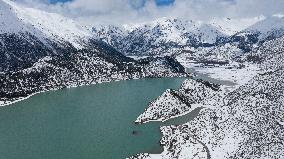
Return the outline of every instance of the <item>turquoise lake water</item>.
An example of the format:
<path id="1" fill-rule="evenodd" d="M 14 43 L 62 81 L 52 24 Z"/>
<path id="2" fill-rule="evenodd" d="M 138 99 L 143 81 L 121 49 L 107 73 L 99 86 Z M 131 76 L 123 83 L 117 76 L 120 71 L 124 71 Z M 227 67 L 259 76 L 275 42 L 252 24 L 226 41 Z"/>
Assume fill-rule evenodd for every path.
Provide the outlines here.
<path id="1" fill-rule="evenodd" d="M 16 103 L 12 105 L 0 108 L 0 159 L 114 159 L 125 158 L 135 154 L 143 152 L 156 153 L 161 153 L 162 149 L 159 143 L 161 136 L 159 129 L 161 125 L 179 124 L 190 120 L 199 113 L 197 110 L 183 117 L 171 120 L 165 123 L 155 122 L 135 126 L 134 122 L 147 106 L 149 102 L 153 100 L 163 93 L 166 89 L 171 88 L 177 89 L 185 78 L 161 78 L 159 79 L 146 79 L 115 82 L 47 92 L 36 95 L 26 100 Z"/>

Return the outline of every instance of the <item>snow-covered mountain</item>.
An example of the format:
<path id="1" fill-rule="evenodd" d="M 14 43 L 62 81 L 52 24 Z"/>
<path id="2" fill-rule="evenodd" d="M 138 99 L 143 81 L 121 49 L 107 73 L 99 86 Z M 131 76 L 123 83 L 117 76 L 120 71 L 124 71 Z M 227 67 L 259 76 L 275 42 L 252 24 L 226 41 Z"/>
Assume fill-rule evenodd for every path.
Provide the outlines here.
<path id="1" fill-rule="evenodd" d="M 275 16 L 268 17 L 265 19 L 251 26 L 244 30 L 244 32 L 249 32 L 258 33 L 260 34 L 259 39 L 264 40 L 267 38 L 272 39 L 272 38 L 276 38 L 281 36 L 284 35 L 284 16 L 274 15 Z"/>
<path id="2" fill-rule="evenodd" d="M 214 18 L 208 22 L 210 23 L 210 24 L 220 29 L 220 31 L 225 33 L 226 34 L 231 36 L 239 32 L 244 30 L 258 22 L 266 18 L 263 16 L 256 16 L 258 17 L 244 18 L 228 18 L 230 17 L 224 18 Z"/>
<path id="3" fill-rule="evenodd" d="M 60 15 L 53 13 L 49 13 L 31 8 L 27 8 L 17 4 L 9 0 L 0 0 L 0 43 L 1 47 L 0 62 L 0 72 L 13 71 L 27 67 L 41 58 L 48 55 L 58 55 L 84 48 L 88 43 L 91 36 L 88 30 L 79 25 L 73 21 Z"/>
<path id="4" fill-rule="evenodd" d="M 274 39 L 280 37 L 284 35 L 284 16 L 275 15 L 274 16 L 266 17 L 254 24 L 245 29 L 230 37 L 229 43 L 230 42 L 238 43 L 239 47 L 246 51 L 247 52 L 251 51 L 254 47 L 261 45 L 265 41 Z"/>
<path id="5" fill-rule="evenodd" d="M 195 22 L 196 21 L 177 19 L 162 18 L 151 22 L 131 25 L 124 25 L 125 28 L 130 32 L 139 29 L 137 30 L 149 31 L 154 35 L 158 33 L 162 34 L 159 38 L 164 41 L 169 42 L 177 42 L 182 44 L 186 44 L 187 40 L 183 36 L 187 34 L 192 35 L 190 36 L 195 36 L 196 40 L 202 43 L 206 43 L 211 44 L 215 43 L 218 37 L 220 37 L 225 36 L 225 35 L 221 33 L 218 29 L 211 25 L 199 21 Z"/>
<path id="6" fill-rule="evenodd" d="M 216 45 L 207 47 L 202 47 L 187 49 L 183 49 L 182 53 L 178 55 L 179 62 L 185 62 L 189 60 L 194 61 L 201 63 L 223 62 L 226 61 L 244 61 L 243 58 L 250 54 L 252 50 L 253 51 L 263 48 L 268 41 L 278 39 L 277 42 L 284 34 L 284 25 L 283 16 L 277 15 L 279 16 L 275 16 L 267 17 L 262 16 L 252 19 L 244 20 L 240 20 L 240 22 L 245 21 L 245 24 L 238 24 L 237 28 L 242 28 L 246 26 L 244 29 L 226 38 L 221 42 Z M 228 19 L 228 20 L 223 21 L 216 23 L 211 22 L 212 24 L 217 26 L 222 24 L 223 28 L 231 28 L 231 23 L 235 23 L 235 20 Z M 256 60 L 256 57 L 250 56 L 251 60 Z M 280 46 L 275 46 L 272 48 L 282 48 L 281 44 Z"/>
<path id="7" fill-rule="evenodd" d="M 46 42 L 45 39 L 50 39 L 54 40 L 58 42 L 63 41 L 71 43 L 74 47 L 79 48 L 83 48 L 81 41 L 90 38 L 90 33 L 87 29 L 82 26 L 78 25 L 77 23 L 70 19 L 64 17 L 58 14 L 41 11 L 37 9 L 31 8 L 27 8 L 19 5 L 12 1 L 8 0 L 0 0 L 0 33 L 28 33 L 36 37 L 42 41 L 42 42 Z"/>
<path id="8" fill-rule="evenodd" d="M 38 92 L 88 84 L 92 84 L 114 80 L 118 80 L 149 77 L 184 76 L 184 68 L 174 59 L 170 57 L 158 58 L 150 58 L 139 62 L 125 56 L 106 43 L 94 38 L 90 31 L 85 27 L 81 26 L 72 20 L 54 13 L 50 13 L 31 8 L 27 8 L 9 0 L 0 0 L 0 105 L 7 104 Z"/>
<path id="9" fill-rule="evenodd" d="M 279 15 L 273 15 L 275 16 L 267 17 L 261 16 L 252 18 L 242 19 L 233 19 L 229 18 L 223 19 L 214 19 L 208 23 L 197 21 L 163 18 L 153 21 L 135 24 L 127 24 L 120 26 L 105 25 L 95 26 L 92 29 L 93 36 L 104 41 L 126 55 L 144 56 L 147 55 L 177 55 L 186 52 L 202 52 L 209 53 L 205 50 L 222 50 L 222 48 L 230 48 L 227 46 L 231 46 L 233 50 L 241 50 L 237 52 L 247 53 L 260 44 L 267 40 L 270 40 L 284 35 L 284 25 L 283 16 Z"/>
<path id="10" fill-rule="evenodd" d="M 99 38 L 107 43 L 111 45 L 121 52 L 127 55 L 162 55 L 170 55 L 175 53 L 179 53 L 183 48 L 190 47 L 210 46 L 214 45 L 218 43 L 228 36 L 220 31 L 218 28 L 212 25 L 201 22 L 187 21 L 189 20 L 173 19 L 163 18 L 154 21 L 136 24 L 126 24 L 120 27 L 116 26 L 101 26 L 93 28 L 93 32 L 94 36 Z"/>

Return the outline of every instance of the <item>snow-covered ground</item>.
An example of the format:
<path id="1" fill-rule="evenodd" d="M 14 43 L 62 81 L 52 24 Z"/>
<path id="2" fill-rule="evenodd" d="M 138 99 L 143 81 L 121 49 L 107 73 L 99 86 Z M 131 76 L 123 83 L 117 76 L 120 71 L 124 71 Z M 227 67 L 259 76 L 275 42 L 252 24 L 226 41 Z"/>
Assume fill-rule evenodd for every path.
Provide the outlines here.
<path id="1" fill-rule="evenodd" d="M 182 56 L 176 58 L 187 70 L 188 73 L 192 73 L 194 75 L 193 79 L 201 79 L 204 81 L 209 81 L 209 83 L 200 82 L 193 80 L 189 79 L 184 82 L 179 90 L 174 90 L 168 89 L 160 96 L 154 101 L 150 103 L 148 107 L 143 114 L 140 115 L 135 122 L 138 123 L 146 123 L 152 121 L 164 121 L 187 114 L 196 108 L 200 107 L 207 108 L 219 98 L 220 99 L 229 93 L 241 86 L 249 82 L 256 75 L 261 72 L 257 64 L 248 63 L 248 62 L 240 64 L 236 62 L 231 62 L 225 65 L 216 65 L 206 66 L 202 63 L 199 63 L 182 58 Z M 214 84 L 220 85 L 216 88 Z"/>
<path id="2" fill-rule="evenodd" d="M 239 68 L 241 69 L 236 68 L 218 67 L 213 67 L 211 68 L 207 67 L 203 67 L 195 68 L 195 71 L 199 73 L 206 74 L 208 74 L 209 77 L 220 80 L 225 81 L 229 81 L 235 83 L 240 86 L 246 83 L 254 77 L 259 71 L 259 67 L 254 64 L 246 64 L 244 68 Z M 190 68 L 192 67 L 187 67 Z"/>
<path id="3" fill-rule="evenodd" d="M 189 61 L 181 57 L 177 57 L 177 59 L 184 67 L 188 69 L 189 72 L 194 73 L 202 74 L 206 75 L 211 78 L 222 81 L 226 81 L 234 83 L 238 86 L 242 85 L 246 83 L 260 72 L 260 67 L 256 64 L 248 63 L 244 63 L 240 64 L 235 62 L 230 63 L 226 65 L 219 65 L 205 66 L 204 64 L 195 62 L 196 61 Z"/>
<path id="4" fill-rule="evenodd" d="M 163 135 L 161 142 L 164 148 L 164 152 L 159 155 L 141 154 L 132 158 L 147 159 L 159 158 L 162 159 L 170 159 L 175 158 L 179 159 L 200 158 L 208 159 L 235 158 L 251 158 L 255 159 L 260 158 L 267 159 L 274 158 L 281 159 L 283 155 L 283 137 L 284 133 L 283 128 L 283 104 L 284 100 L 283 95 L 283 68 L 276 71 L 257 75 L 247 83 L 230 92 L 230 94 L 210 97 L 210 91 L 208 92 L 205 86 L 203 91 L 197 91 L 208 97 L 200 99 L 201 106 L 208 101 L 208 106 L 200 111 L 198 116 L 194 119 L 185 124 L 160 127 Z M 151 112 L 156 112 L 152 117 L 167 115 L 173 109 L 167 109 L 167 102 L 164 103 L 160 101 L 171 100 L 161 96 L 161 99 L 155 101 L 159 107 Z M 199 84 L 192 85 L 188 83 L 192 90 L 199 90 Z M 183 106 L 178 103 L 174 107 Z M 146 119 L 152 115 L 148 116 L 142 117 Z M 163 113 L 164 110 L 168 113 Z"/>
<path id="5" fill-rule="evenodd" d="M 140 115 L 135 122 L 138 123 L 146 123 L 150 121 L 164 121 L 184 115 L 199 107 L 205 107 L 211 104 L 212 100 L 214 100 L 223 95 L 225 92 L 221 90 L 219 86 L 213 84 L 205 81 L 198 81 L 191 79 L 186 79 L 178 90 L 174 90 L 170 89 L 167 90 L 160 96 L 157 99 L 150 103 L 148 107 L 143 114 Z"/>
<path id="6" fill-rule="evenodd" d="M 203 108 L 197 117 L 185 124 L 161 127 L 161 131 L 163 135 L 161 142 L 165 150 L 160 155 L 140 154 L 133 158 L 148 159 L 156 158 L 165 159 L 170 159 L 175 158 L 179 159 L 198 158 L 210 159 L 233 158 L 251 158 L 256 159 L 261 158 L 265 159 L 276 158 L 282 159 L 284 155 L 283 138 L 284 134 L 283 123 L 283 104 L 284 100 L 283 93 L 284 88 L 283 79 L 283 60 L 282 51 L 276 51 L 270 46 L 275 46 L 276 50 L 283 47 L 281 38 L 271 41 L 272 45 L 264 44 L 269 50 L 261 48 L 258 54 L 265 61 L 254 64 L 247 62 L 239 63 L 228 60 L 225 64 L 221 64 L 199 63 L 193 60 L 184 59 L 179 57 L 177 59 L 183 66 L 192 70 L 197 74 L 205 75 L 217 80 L 230 81 L 236 84 L 227 94 L 222 91 L 217 91 L 216 95 L 210 96 L 213 93 L 207 88 L 208 83 L 202 83 L 186 82 L 190 89 L 197 92 L 180 89 L 172 94 L 166 92 L 150 104 L 148 109 L 141 115 L 137 119 L 138 123 L 153 119 L 159 120 L 169 116 L 175 117 L 175 113 L 180 114 L 184 113 L 182 110 L 188 111 L 193 106 L 193 108 L 199 107 Z M 188 105 L 183 102 L 193 95 L 200 93 L 204 98 L 196 98 L 192 105 Z M 271 65 L 274 67 L 266 68 Z"/>
<path id="7" fill-rule="evenodd" d="M 150 56 L 126 56 L 135 60 L 139 60 L 142 59 L 149 57 Z"/>

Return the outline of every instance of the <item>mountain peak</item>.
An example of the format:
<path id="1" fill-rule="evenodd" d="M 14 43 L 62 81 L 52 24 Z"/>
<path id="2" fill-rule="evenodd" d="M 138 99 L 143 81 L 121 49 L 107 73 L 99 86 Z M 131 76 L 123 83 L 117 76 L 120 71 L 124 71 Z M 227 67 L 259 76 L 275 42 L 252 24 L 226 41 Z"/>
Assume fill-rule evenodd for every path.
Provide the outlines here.
<path id="1" fill-rule="evenodd" d="M 78 42 L 90 37 L 90 33 L 87 29 L 70 19 L 55 13 L 50 13 L 36 9 L 32 8 L 28 8 L 20 5 L 8 0 L 0 0 L 0 33 L 28 33 L 35 36 L 44 41 L 46 37 L 55 40 L 70 42 L 74 47 L 79 48 L 83 47 Z"/>
<path id="2" fill-rule="evenodd" d="M 262 20 L 247 28 L 247 30 L 252 31 L 264 32 L 263 33 L 273 30 L 275 30 L 284 29 L 284 16 L 282 15 L 272 15 L 274 16 L 267 17 L 262 19 Z"/>

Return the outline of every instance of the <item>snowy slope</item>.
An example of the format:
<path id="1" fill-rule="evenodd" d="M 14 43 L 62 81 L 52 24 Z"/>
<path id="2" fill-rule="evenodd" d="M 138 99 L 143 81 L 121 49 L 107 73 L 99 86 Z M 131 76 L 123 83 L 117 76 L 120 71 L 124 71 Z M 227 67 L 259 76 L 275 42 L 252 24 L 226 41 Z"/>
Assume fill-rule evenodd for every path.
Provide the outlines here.
<path id="1" fill-rule="evenodd" d="M 222 95 L 215 98 L 209 98 L 201 99 L 199 107 L 207 107 L 200 111 L 198 116 L 194 119 L 185 124 L 160 127 L 163 136 L 160 142 L 163 146 L 164 152 L 159 155 L 140 154 L 131 158 L 149 159 L 154 158 L 168 159 L 203 158 L 210 159 L 248 158 L 257 159 L 261 158 L 265 159 L 276 158 L 282 159 L 284 154 L 283 149 L 283 139 L 284 135 L 283 122 L 283 108 L 284 98 L 283 94 L 284 84 L 283 80 L 284 72 L 282 63 L 284 56 L 277 56 L 277 61 L 273 58 L 266 58 L 259 65 L 273 65 L 278 62 L 278 66 L 268 69 L 252 78 L 250 81 L 227 94 Z M 164 109 L 171 105 L 175 108 L 179 108 L 184 106 L 178 101 L 170 96 L 160 96 L 159 101 L 166 101 L 157 103 L 158 105 L 149 113 L 143 118 L 145 119 L 158 116 L 162 117 L 172 112 L 172 109 Z M 277 46 L 282 39 L 272 40 L 267 46 Z M 271 52 L 264 52 L 267 50 L 261 49 L 262 54 L 270 54 Z M 192 90 L 198 90 L 194 84 Z M 208 104 L 203 104 L 203 102 L 208 102 Z M 270 51 L 278 51 L 274 49 Z"/>
<path id="2" fill-rule="evenodd" d="M 90 30 L 92 33 L 94 38 L 97 38 L 114 47 L 119 50 L 122 50 L 123 45 L 121 44 L 123 41 L 124 37 L 128 36 L 127 35 L 127 31 L 122 28 L 121 26 L 107 25 L 95 25 L 97 26 L 93 26 Z"/>
<path id="3" fill-rule="evenodd" d="M 280 15 L 275 15 L 268 17 L 264 17 L 264 18 L 253 25 L 250 26 L 237 34 L 235 35 L 245 37 L 254 36 L 257 40 L 257 42 L 262 42 L 280 37 L 284 35 L 284 17 Z"/>
<path id="4" fill-rule="evenodd" d="M 7 3 L 7 1 L 0 0 L 0 33 L 16 33 L 22 31 L 27 31 L 28 28 L 22 26 L 21 24 L 22 24 L 20 20 L 17 16 L 15 11 L 10 4 Z"/>
<path id="5" fill-rule="evenodd" d="M 166 55 L 171 54 L 178 53 L 185 47 L 196 47 L 204 45 L 214 45 L 220 38 L 224 38 L 228 36 L 220 31 L 219 28 L 212 25 L 201 22 L 196 22 L 188 20 L 176 19 L 161 18 L 156 20 L 148 22 L 131 24 L 126 24 L 122 26 L 107 26 L 103 27 L 99 26 L 94 26 L 93 31 L 94 36 L 98 37 L 109 44 L 114 47 L 121 52 L 127 55 Z"/>
<path id="6" fill-rule="evenodd" d="M 187 34 L 196 35 L 199 39 L 201 42 L 206 43 L 211 43 L 211 44 L 215 42 L 217 37 L 220 36 L 226 36 L 222 33 L 221 33 L 219 29 L 214 26 L 205 23 L 200 21 L 196 21 L 179 19 L 159 18 L 161 19 L 154 20 L 154 21 L 137 24 L 128 24 L 124 25 L 125 29 L 131 31 L 133 31 L 137 29 L 142 29 L 147 30 L 152 32 L 152 34 L 157 34 L 158 31 L 159 31 L 165 36 L 162 36 L 163 40 L 169 41 L 173 41 L 177 40 L 178 41 L 183 40 L 185 39 L 180 39 L 183 35 L 187 33 Z M 161 30 L 156 30 L 159 28 Z"/>
<path id="7" fill-rule="evenodd" d="M 83 47 L 80 41 L 87 40 L 90 36 L 89 31 L 85 28 L 77 24 L 72 20 L 64 17 L 58 14 L 53 13 L 49 13 L 32 8 L 27 8 L 19 5 L 9 0 L 0 0 L 0 33 L 25 33 L 27 32 L 33 35 L 42 40 L 47 38 L 52 39 L 58 41 L 63 41 L 71 43 L 74 47 L 79 48 Z"/>
<path id="8" fill-rule="evenodd" d="M 91 35 L 89 31 L 72 20 L 64 17 L 60 15 L 22 6 L 10 0 L 0 0 L 0 72 L 17 71 L 31 66 L 40 59 L 46 56 L 59 55 L 67 55 L 75 52 L 79 49 L 86 48 L 90 46 Z"/>
<path id="9" fill-rule="evenodd" d="M 216 18 L 212 19 L 209 23 L 214 26 L 220 29 L 220 31 L 224 33 L 225 34 L 229 35 L 233 35 L 244 30 L 258 22 L 266 18 L 263 16 L 257 16 L 259 17 L 247 18 L 240 19 L 228 18 Z"/>
<path id="10" fill-rule="evenodd" d="M 180 89 L 176 90 L 169 89 L 167 90 L 153 102 L 150 102 L 148 108 L 136 119 L 135 123 L 146 123 L 150 121 L 165 121 L 171 118 L 177 117 L 188 113 L 195 109 L 197 104 L 198 106 L 203 105 L 207 105 L 212 101 L 206 101 L 206 99 L 210 99 L 217 98 L 222 94 L 222 92 L 218 85 L 208 82 L 200 80 L 196 81 L 191 79 L 187 79 L 181 85 Z"/>
<path id="11" fill-rule="evenodd" d="M 268 17 L 251 26 L 246 29 L 248 31 L 258 31 L 262 33 L 266 33 L 274 30 L 279 30 L 284 28 L 284 17 L 276 15 L 273 16 L 269 17 Z"/>
<path id="12" fill-rule="evenodd" d="M 216 18 L 207 23 L 199 21 L 195 21 L 180 19 L 162 18 L 152 21 L 140 23 L 126 24 L 122 26 L 94 26 L 93 31 L 94 36 L 99 38 L 126 55 L 144 56 L 145 55 L 151 56 L 162 55 L 177 55 L 181 53 L 185 50 L 192 50 L 195 52 L 200 52 L 197 50 L 203 50 L 209 47 L 223 47 L 226 45 L 232 46 L 232 49 L 236 48 L 245 53 L 250 51 L 264 41 L 273 39 L 284 35 L 284 19 L 283 15 L 273 15 L 275 16 L 268 17 L 260 16 L 251 18 L 239 19 L 228 18 L 218 19 Z"/>

